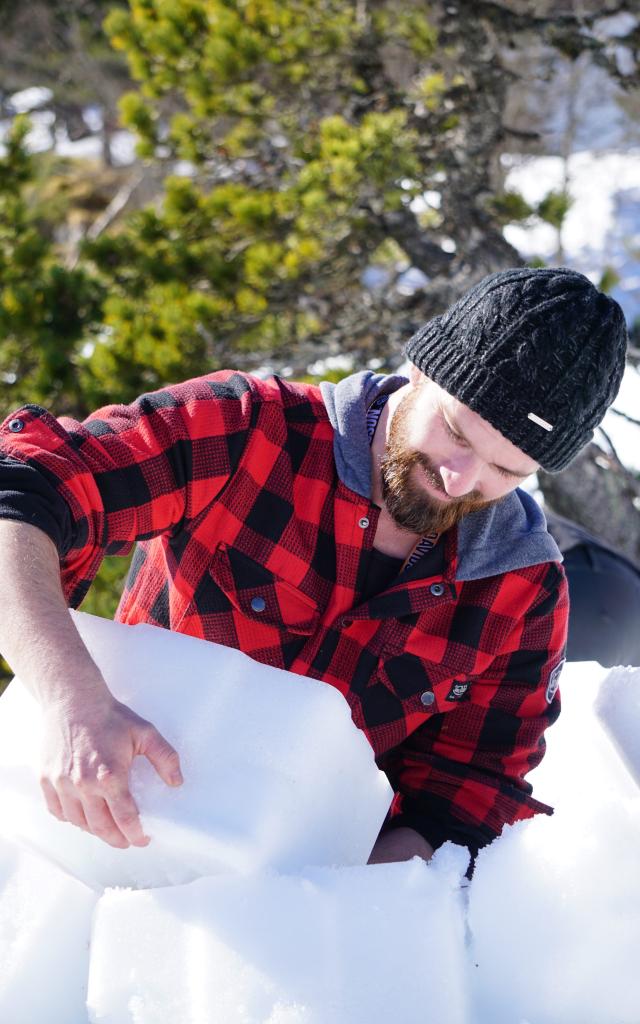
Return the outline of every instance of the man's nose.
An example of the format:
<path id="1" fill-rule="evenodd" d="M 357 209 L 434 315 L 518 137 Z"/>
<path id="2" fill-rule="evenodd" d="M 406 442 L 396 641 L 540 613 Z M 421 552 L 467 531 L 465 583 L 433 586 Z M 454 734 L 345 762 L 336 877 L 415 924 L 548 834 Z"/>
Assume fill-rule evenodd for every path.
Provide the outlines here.
<path id="1" fill-rule="evenodd" d="M 479 479 L 481 467 L 479 459 L 473 453 L 467 453 L 442 464 L 439 468 L 441 477 L 447 494 L 451 497 L 462 497 L 475 490 Z"/>

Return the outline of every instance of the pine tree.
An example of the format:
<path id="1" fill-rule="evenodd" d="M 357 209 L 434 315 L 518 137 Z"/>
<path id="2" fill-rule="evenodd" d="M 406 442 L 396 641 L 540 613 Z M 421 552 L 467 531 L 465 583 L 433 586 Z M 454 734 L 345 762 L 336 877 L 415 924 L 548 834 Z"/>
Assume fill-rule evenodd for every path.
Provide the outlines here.
<path id="1" fill-rule="evenodd" d="M 36 173 L 34 158 L 29 155 L 24 144 L 29 128 L 27 119 L 17 118 L 5 143 L 6 153 L 0 160 L 0 378 L 3 384 L 3 406 L 8 407 L 24 402 L 53 403 L 59 412 L 82 410 L 85 405 L 82 394 L 80 348 L 101 320 L 102 288 L 92 274 L 82 267 L 70 268 L 60 261 L 39 209 L 29 201 L 29 190 Z"/>
<path id="2" fill-rule="evenodd" d="M 502 48 L 530 40 L 532 30 L 567 53 L 591 48 L 605 62 L 608 54 L 588 28 L 598 14 L 539 16 L 535 3 L 517 13 L 490 2 L 434 4 L 405 0 L 134 0 L 111 14 L 105 23 L 114 47 L 125 54 L 138 88 L 122 99 L 123 122 L 137 133 L 141 158 L 181 170 L 166 177 L 161 200 L 85 249 L 105 281 L 108 340 L 97 346 L 90 366 L 98 394 L 116 382 L 127 393 L 227 363 L 252 367 L 275 354 L 278 363 L 290 362 L 298 373 L 315 357 L 330 352 L 354 352 L 359 366 L 374 357 L 392 366 L 408 334 L 484 274 L 520 261 L 503 237 L 503 223 L 536 215 L 550 218 L 550 203 L 534 212 L 517 197 L 502 195 L 498 159 L 506 135 L 502 117 L 510 79 L 501 60 Z M 409 295 L 396 285 L 410 265 L 423 272 L 425 287 Z M 378 288 L 364 287 L 363 276 L 374 265 L 380 268 Z"/>

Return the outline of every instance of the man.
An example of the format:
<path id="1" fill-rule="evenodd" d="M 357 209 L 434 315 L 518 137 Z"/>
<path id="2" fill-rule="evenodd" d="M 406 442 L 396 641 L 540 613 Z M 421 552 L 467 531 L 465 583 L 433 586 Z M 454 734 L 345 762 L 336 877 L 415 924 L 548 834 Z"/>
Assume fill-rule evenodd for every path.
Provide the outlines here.
<path id="1" fill-rule="evenodd" d="M 127 785 L 132 757 L 145 754 L 169 786 L 181 781 L 178 755 L 154 729 L 112 698 L 66 611 L 80 603 L 105 553 L 124 553 L 139 542 L 117 616 L 126 623 L 145 621 L 239 648 L 262 662 L 327 681 L 343 693 L 397 793 L 372 861 L 427 857 L 448 838 L 475 851 L 498 835 L 504 824 L 551 810 L 534 799 L 524 776 L 544 755 L 544 730 L 559 714 L 557 684 L 566 639 L 567 595 L 560 557 L 535 503 L 516 485 L 539 467 L 560 471 L 587 441 L 617 392 L 624 367 L 626 335 L 621 309 L 581 275 L 565 269 L 514 269 L 489 277 L 411 339 L 406 350 L 412 365 L 410 380 L 364 372 L 320 388 L 231 372 L 216 373 L 98 412 L 82 425 L 29 406 L 10 414 L 0 431 L 4 461 L 0 515 L 0 566 L 6 598 L 0 638 L 4 655 L 42 702 L 47 730 L 41 783 L 50 812 L 119 846 L 147 843 Z"/>

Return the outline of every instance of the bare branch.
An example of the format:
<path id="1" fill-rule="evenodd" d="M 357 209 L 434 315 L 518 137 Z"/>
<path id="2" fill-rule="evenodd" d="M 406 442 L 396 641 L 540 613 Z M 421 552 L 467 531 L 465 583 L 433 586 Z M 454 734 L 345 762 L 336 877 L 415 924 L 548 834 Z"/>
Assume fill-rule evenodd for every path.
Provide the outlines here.
<path id="1" fill-rule="evenodd" d="M 638 420 L 626 413 L 622 411 L 612 407 L 610 410 L 611 413 L 636 426 L 640 427 L 640 420 Z"/>
<path id="2" fill-rule="evenodd" d="M 86 238 L 91 241 L 95 241 L 117 218 L 129 203 L 133 195 L 141 184 L 145 176 L 144 167 L 139 167 L 133 174 L 128 181 L 124 183 L 107 206 L 89 227 L 86 233 Z"/>
<path id="3" fill-rule="evenodd" d="M 619 468 L 626 474 L 628 471 L 620 459 L 610 436 L 600 424 L 598 429 L 605 441 L 609 449 L 610 455 Z"/>
<path id="4" fill-rule="evenodd" d="M 529 131 L 517 129 L 503 124 L 502 131 L 506 134 L 519 139 L 527 141 L 540 141 L 541 137 L 541 133 L 536 131 Z"/>

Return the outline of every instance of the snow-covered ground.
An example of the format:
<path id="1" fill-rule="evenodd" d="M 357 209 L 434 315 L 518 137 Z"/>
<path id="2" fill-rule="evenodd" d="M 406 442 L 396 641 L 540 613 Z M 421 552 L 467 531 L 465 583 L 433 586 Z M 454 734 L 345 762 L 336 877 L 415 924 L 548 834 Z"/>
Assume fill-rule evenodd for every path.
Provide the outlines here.
<path id="1" fill-rule="evenodd" d="M 114 888 L 123 875 L 116 861 L 132 851 L 115 851 L 91 861 L 100 842 L 50 818 L 33 796 L 37 789 L 34 760 L 35 707 L 17 685 L 0 702 L 0 1021 L 12 1024 L 348 1024 L 639 1024 L 640 976 L 635 961 L 640 942 L 640 889 L 636 880 L 640 835 L 640 669 L 606 671 L 590 663 L 567 666 L 561 679 L 565 712 L 548 736 L 548 755 L 532 777 L 537 797 L 556 806 L 556 815 L 517 824 L 480 854 L 472 883 L 466 882 L 467 851 L 446 843 L 431 862 L 364 866 L 389 798 L 364 737 L 351 725 L 344 701 L 329 687 L 252 662 L 239 652 L 149 627 L 126 627 L 76 613 L 76 621 L 115 693 L 152 719 L 178 745 L 186 768 L 183 800 L 142 771 L 136 778 L 136 795 L 153 842 L 126 869 L 132 888 Z M 159 887 L 140 888 L 150 876 L 162 877 L 172 841 L 181 858 Z M 310 831 L 308 811 L 324 823 L 306 844 L 299 839 Z M 206 859 L 220 843 L 240 856 Z M 17 796 L 23 804 L 18 823 L 8 809 Z"/>
<path id="2" fill-rule="evenodd" d="M 527 259 L 539 256 L 551 264 L 559 262 L 582 272 L 597 284 L 607 268 L 614 272 L 617 282 L 609 292 L 620 303 L 630 326 L 640 317 L 640 149 L 624 153 L 583 151 L 572 154 L 565 165 L 560 157 L 526 157 L 514 155 L 503 158 L 508 171 L 505 186 L 520 191 L 529 204 L 534 205 L 552 190 L 566 188 L 573 200 L 561 231 L 562 257 L 558 256 L 559 237 L 556 229 L 534 218 L 530 223 L 506 226 L 504 233 L 508 241 Z M 640 429 L 610 410 L 602 424 L 623 464 L 640 472 Z M 613 408 L 640 421 L 640 374 L 629 365 Z"/>
<path id="3" fill-rule="evenodd" d="M 87 106 L 83 112 L 88 134 L 83 138 L 72 140 L 64 127 L 56 124 L 55 114 L 46 107 L 53 95 L 50 89 L 42 87 L 31 87 L 14 94 L 7 101 L 7 105 L 12 114 L 28 114 L 31 126 L 26 142 L 29 150 L 34 153 L 47 151 L 53 149 L 62 156 L 84 159 L 102 159 L 102 143 L 100 132 L 103 117 L 95 106 Z M 135 136 L 129 131 L 122 130 L 114 133 L 110 138 L 111 157 L 115 166 L 126 166 L 135 160 Z M 0 121 L 0 155 L 3 151 L 3 142 L 11 128 L 12 116 Z"/>

